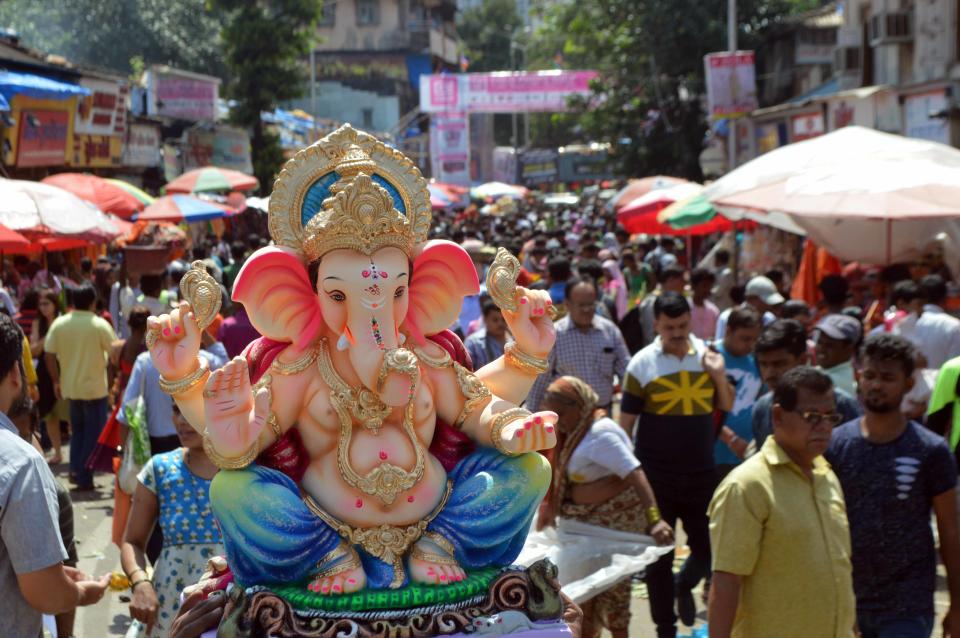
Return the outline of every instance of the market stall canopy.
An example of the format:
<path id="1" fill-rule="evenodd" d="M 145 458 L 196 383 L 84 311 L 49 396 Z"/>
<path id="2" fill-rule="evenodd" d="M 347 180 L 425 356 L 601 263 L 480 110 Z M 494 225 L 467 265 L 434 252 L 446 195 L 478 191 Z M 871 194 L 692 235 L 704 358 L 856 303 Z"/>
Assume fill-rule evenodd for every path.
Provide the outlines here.
<path id="1" fill-rule="evenodd" d="M 212 166 L 208 166 L 191 170 L 181 175 L 166 185 L 165 189 L 168 194 L 179 193 L 192 193 L 226 191 L 246 191 L 255 189 L 258 185 L 257 178 L 238 171 Z"/>
<path id="2" fill-rule="evenodd" d="M 703 235 L 719 232 L 725 232 L 733 229 L 733 223 L 728 219 L 717 215 L 712 206 L 706 203 L 710 212 L 699 211 L 699 215 L 694 218 L 683 218 L 687 222 L 681 225 L 673 223 L 672 218 L 666 219 L 663 213 L 682 203 L 689 202 L 700 196 L 703 187 L 696 183 L 685 182 L 668 187 L 650 191 L 619 210 L 617 214 L 617 221 L 631 234 L 645 233 L 651 235 Z"/>
<path id="3" fill-rule="evenodd" d="M 70 173 L 60 173 L 43 178 L 42 183 L 53 185 L 68 191 L 94 205 L 105 213 L 112 213 L 123 219 L 128 219 L 147 205 L 127 190 L 118 186 L 113 182 L 92 174 Z"/>
<path id="4" fill-rule="evenodd" d="M 879 264 L 917 258 L 936 235 L 944 231 L 955 241 L 960 241 L 960 150 L 938 143 L 893 135 L 852 125 L 817 138 L 784 146 L 748 162 L 707 187 L 703 193 L 727 218 L 747 218 L 784 227 L 783 218 L 803 230 L 814 241 L 842 259 Z"/>
<path id="5" fill-rule="evenodd" d="M 434 209 L 444 209 L 454 205 L 455 201 L 449 194 L 447 191 L 433 184 L 428 184 L 428 188 L 430 196 L 431 206 Z"/>
<path id="6" fill-rule="evenodd" d="M 106 181 L 124 190 L 133 196 L 145 206 L 152 204 L 155 200 L 155 198 L 137 187 L 123 180 L 111 178 L 106 178 Z"/>
<path id="7" fill-rule="evenodd" d="M 118 231 L 105 215 L 93 205 L 62 188 L 42 183 L 20 180 L 0 179 L 0 223 L 18 232 L 31 231 L 60 235 L 79 235 L 90 232 L 115 235 Z"/>
<path id="8" fill-rule="evenodd" d="M 0 250 L 9 251 L 19 249 L 24 249 L 30 245 L 30 241 L 24 236 L 4 226 L 0 225 Z"/>
<path id="9" fill-rule="evenodd" d="M 606 205 L 610 210 L 619 210 L 623 207 L 651 191 L 669 188 L 678 184 L 689 183 L 685 179 L 660 175 L 629 180 L 627 184 L 609 199 Z"/>
<path id="10" fill-rule="evenodd" d="M 226 206 L 188 195 L 176 194 L 159 198 L 142 212 L 134 217 L 135 221 L 197 222 L 218 219 L 233 213 L 233 210 Z"/>
<path id="11" fill-rule="evenodd" d="M 15 95 L 24 95 L 32 98 L 61 100 L 76 96 L 85 96 L 90 94 L 89 90 L 78 85 L 62 82 L 34 74 L 9 71 L 0 71 L 0 95 L 8 104 Z"/>

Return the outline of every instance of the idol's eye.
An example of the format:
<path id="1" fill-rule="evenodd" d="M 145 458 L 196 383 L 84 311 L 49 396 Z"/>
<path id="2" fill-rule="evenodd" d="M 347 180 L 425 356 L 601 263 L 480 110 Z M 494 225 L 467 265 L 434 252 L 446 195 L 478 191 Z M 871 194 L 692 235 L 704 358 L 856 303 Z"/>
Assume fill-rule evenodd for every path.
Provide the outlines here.
<path id="1" fill-rule="evenodd" d="M 400 286 L 402 287 L 398 287 L 393 296 L 397 299 L 401 298 L 404 294 L 406 290 L 404 286 Z"/>
<path id="2" fill-rule="evenodd" d="M 328 293 L 329 298 L 334 301 L 339 303 L 345 301 L 346 297 L 341 291 L 335 290 Z"/>

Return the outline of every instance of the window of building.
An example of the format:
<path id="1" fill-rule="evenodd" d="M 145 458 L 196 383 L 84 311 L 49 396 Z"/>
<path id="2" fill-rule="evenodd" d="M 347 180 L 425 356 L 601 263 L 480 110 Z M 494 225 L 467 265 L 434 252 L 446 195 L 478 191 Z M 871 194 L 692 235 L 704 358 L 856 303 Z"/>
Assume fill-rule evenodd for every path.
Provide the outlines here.
<path id="1" fill-rule="evenodd" d="M 362 127 L 367 130 L 372 130 L 373 126 L 373 108 L 365 108 L 361 110 L 362 116 Z"/>
<path id="2" fill-rule="evenodd" d="M 379 21 L 379 0 L 357 0 L 356 9 L 357 25 L 376 25 Z"/>
<path id="3" fill-rule="evenodd" d="M 335 25 L 336 0 L 323 0 L 322 11 L 321 16 L 318 22 L 318 26 L 323 26 L 330 27 Z"/>

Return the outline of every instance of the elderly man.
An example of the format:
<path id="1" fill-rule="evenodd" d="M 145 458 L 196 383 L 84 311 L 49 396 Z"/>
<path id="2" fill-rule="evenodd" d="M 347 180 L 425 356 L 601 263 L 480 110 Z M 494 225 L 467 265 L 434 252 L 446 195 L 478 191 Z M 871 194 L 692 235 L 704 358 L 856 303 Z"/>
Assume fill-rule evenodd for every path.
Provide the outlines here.
<path id="1" fill-rule="evenodd" d="M 595 280 L 579 278 L 568 282 L 565 293 L 566 303 L 569 314 L 556 323 L 556 343 L 549 356 L 549 369 L 536 380 L 525 403 L 528 409 L 536 412 L 548 385 L 556 378 L 566 375 L 576 376 L 589 384 L 599 397 L 598 407 L 610 408 L 615 383 L 614 377 L 623 379 L 630 355 L 621 333 L 615 324 L 607 319 L 597 316 L 598 288 Z"/>
<path id="2" fill-rule="evenodd" d="M 850 540 L 843 492 L 839 481 L 822 455 L 829 445 L 833 428 L 840 420 L 830 378 L 816 368 L 801 366 L 786 372 L 774 390 L 773 435 L 765 440 L 761 451 L 733 470 L 719 486 L 710 505 L 710 535 L 713 552 L 713 573 L 708 616 L 711 638 L 745 638 L 775 636 L 786 638 L 849 638 L 854 634 L 855 616 Z"/>

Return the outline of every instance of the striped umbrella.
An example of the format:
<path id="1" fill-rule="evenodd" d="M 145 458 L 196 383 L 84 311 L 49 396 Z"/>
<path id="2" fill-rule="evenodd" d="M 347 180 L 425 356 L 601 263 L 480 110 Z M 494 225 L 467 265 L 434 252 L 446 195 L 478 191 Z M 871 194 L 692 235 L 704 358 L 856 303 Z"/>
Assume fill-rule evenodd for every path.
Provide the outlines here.
<path id="1" fill-rule="evenodd" d="M 247 191 L 255 189 L 258 185 L 258 180 L 254 177 L 238 171 L 212 166 L 207 166 L 186 172 L 167 184 L 165 188 L 167 193 L 190 193 L 228 191 Z"/>
<path id="2" fill-rule="evenodd" d="M 199 222 L 217 219 L 233 214 L 233 210 L 229 207 L 188 195 L 176 194 L 159 198 L 133 219 L 137 221 Z"/>
<path id="3" fill-rule="evenodd" d="M 129 193 L 145 206 L 152 204 L 157 199 L 150 195 L 139 188 L 123 180 L 111 178 L 105 178 L 105 180 Z"/>
<path id="4" fill-rule="evenodd" d="M 112 213 L 123 219 L 127 219 L 144 208 L 146 205 L 126 190 L 96 175 L 79 173 L 60 173 L 43 178 L 41 182 L 62 188 L 91 203 L 101 210 L 107 213 Z"/>

